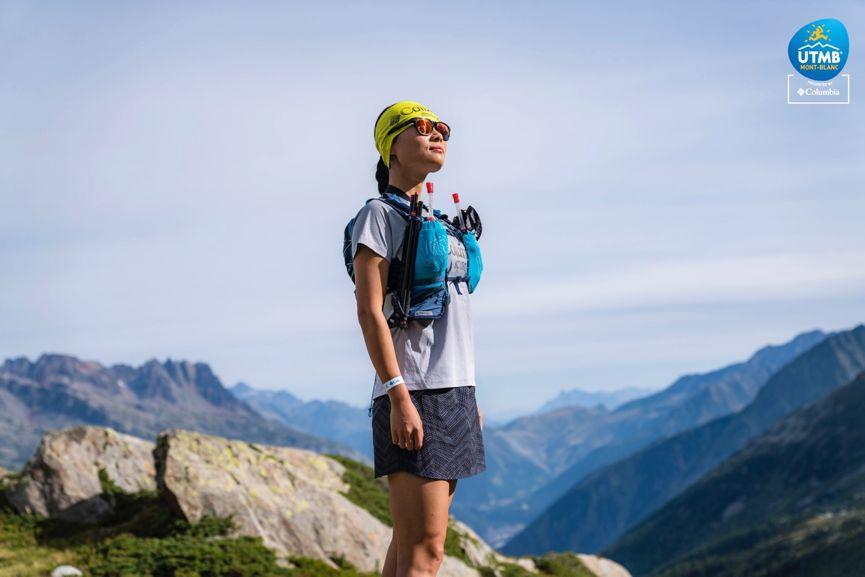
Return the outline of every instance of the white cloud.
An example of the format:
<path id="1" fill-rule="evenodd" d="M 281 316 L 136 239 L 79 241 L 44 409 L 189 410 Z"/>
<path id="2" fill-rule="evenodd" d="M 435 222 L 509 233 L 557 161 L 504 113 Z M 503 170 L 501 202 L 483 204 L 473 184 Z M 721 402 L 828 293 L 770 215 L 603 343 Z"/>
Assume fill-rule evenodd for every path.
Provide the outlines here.
<path id="1" fill-rule="evenodd" d="M 506 290 L 489 290 L 475 302 L 479 318 L 525 315 L 539 313 L 598 310 L 648 306 L 688 306 L 694 304 L 767 301 L 794 301 L 816 296 L 844 297 L 865 292 L 865 252 L 849 250 L 835 253 L 793 254 L 778 253 L 728 257 L 703 258 L 695 256 L 673 260 L 631 264 L 618 268 L 545 278 L 541 281 L 528 275 L 509 279 Z"/>

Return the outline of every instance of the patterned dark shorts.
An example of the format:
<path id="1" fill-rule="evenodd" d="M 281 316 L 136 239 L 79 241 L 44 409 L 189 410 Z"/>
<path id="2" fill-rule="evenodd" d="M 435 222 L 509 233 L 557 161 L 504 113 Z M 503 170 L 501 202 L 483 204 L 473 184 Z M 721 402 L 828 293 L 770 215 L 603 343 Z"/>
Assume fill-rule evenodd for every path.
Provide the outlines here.
<path id="1" fill-rule="evenodd" d="M 402 449 L 392 441 L 390 423 L 391 400 L 387 393 L 373 400 L 372 428 L 374 451 L 374 476 L 378 477 L 399 471 L 406 471 L 419 476 L 437 479 L 457 479 L 477 475 L 486 469 L 484 445 L 475 396 L 475 385 L 410 391 L 410 397 L 420 416 L 424 430 L 423 444 L 420 450 Z"/>

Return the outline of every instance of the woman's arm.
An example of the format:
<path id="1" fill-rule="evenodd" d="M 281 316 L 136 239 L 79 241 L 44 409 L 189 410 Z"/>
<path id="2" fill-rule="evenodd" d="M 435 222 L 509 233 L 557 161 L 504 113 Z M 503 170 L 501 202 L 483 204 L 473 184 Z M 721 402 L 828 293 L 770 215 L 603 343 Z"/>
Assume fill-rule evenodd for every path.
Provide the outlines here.
<path id="1" fill-rule="evenodd" d="M 358 319 L 371 360 L 382 382 L 386 382 L 401 373 L 396 357 L 390 330 L 382 309 L 386 292 L 389 264 L 387 260 L 365 245 L 358 243 L 354 264 Z M 423 431 L 420 417 L 412 402 L 406 385 L 402 384 L 392 388 L 388 393 L 391 401 L 391 430 L 393 443 L 410 450 L 420 449 L 423 441 Z"/>

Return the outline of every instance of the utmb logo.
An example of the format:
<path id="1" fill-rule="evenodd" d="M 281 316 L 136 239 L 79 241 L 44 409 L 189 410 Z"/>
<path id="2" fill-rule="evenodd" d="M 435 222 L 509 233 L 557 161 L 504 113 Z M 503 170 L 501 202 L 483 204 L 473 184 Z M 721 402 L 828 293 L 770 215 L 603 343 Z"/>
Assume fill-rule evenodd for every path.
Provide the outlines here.
<path id="1" fill-rule="evenodd" d="M 847 30 L 839 20 L 830 18 L 815 21 L 803 27 L 792 37 L 788 46 L 788 55 L 794 68 L 805 77 L 813 80 L 822 81 L 830 80 L 839 74 L 847 61 L 849 46 L 849 40 Z"/>

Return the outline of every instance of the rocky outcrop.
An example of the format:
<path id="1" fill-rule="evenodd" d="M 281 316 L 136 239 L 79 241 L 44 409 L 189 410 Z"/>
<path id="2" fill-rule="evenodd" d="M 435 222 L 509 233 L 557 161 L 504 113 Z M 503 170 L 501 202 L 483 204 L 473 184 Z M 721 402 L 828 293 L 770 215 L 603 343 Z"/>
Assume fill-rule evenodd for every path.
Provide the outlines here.
<path id="1" fill-rule="evenodd" d="M 103 497 L 103 483 L 100 477 L 100 469 L 104 470 L 103 477 L 127 493 L 156 489 L 154 460 L 151 456 L 155 443 L 117 432 L 110 428 L 83 426 L 47 432 L 36 452 L 6 491 L 7 502 L 20 513 L 27 513 L 79 522 L 96 522 L 113 512 L 111 502 Z"/>
<path id="2" fill-rule="evenodd" d="M 510 557 L 501 554 L 488 545 L 474 530 L 464 523 L 451 517 L 450 522 L 453 528 L 460 536 L 461 547 L 471 564 L 475 566 L 491 567 L 498 563 L 510 563 L 519 565 L 527 570 L 535 572 L 537 568 L 531 558 L 525 557 L 520 558 Z"/>
<path id="3" fill-rule="evenodd" d="M 598 577 L 632 577 L 625 567 L 610 559 L 590 554 L 578 554 L 578 556 L 586 568 L 593 572 Z"/>
<path id="4" fill-rule="evenodd" d="M 539 571 L 531 557 L 511 557 L 504 555 L 493 549 L 471 528 L 460 521 L 452 519 L 453 528 L 460 534 L 462 547 L 470 561 L 474 566 L 494 567 L 498 564 L 516 564 L 529 571 L 535 572 Z M 576 554 L 585 567 L 599 577 L 632 577 L 626 568 L 612 560 L 594 555 L 588 554 Z"/>
<path id="5" fill-rule="evenodd" d="M 153 443 L 106 428 L 85 426 L 46 433 L 38 450 L 21 472 L 7 476 L 7 501 L 21 513 L 32 513 L 82 522 L 96 522 L 112 512 L 112 499 L 105 498 L 106 483 L 112 491 L 134 493 L 144 490 L 154 491 L 158 505 L 171 507 L 176 515 L 194 524 L 209 516 L 234 518 L 234 528 L 229 537 L 246 536 L 260 537 L 265 545 L 274 550 L 281 564 L 290 565 L 289 556 L 313 557 L 337 569 L 339 557 L 363 572 L 381 572 L 393 529 L 347 495 L 352 488 L 344 479 L 347 466 L 338 460 L 306 449 L 258 444 L 180 429 L 164 430 Z M 532 572 L 538 571 L 532 559 L 508 557 L 494 550 L 465 524 L 451 517 L 450 526 L 458 535 L 462 556 L 446 555 L 439 572 L 442 577 L 476 577 L 506 574 L 501 565 L 514 564 Z M 630 577 L 625 569 L 609 560 L 589 555 L 579 555 L 584 564 L 600 577 Z"/>
<path id="6" fill-rule="evenodd" d="M 159 436 L 155 453 L 160 493 L 190 522 L 197 523 L 206 515 L 234 518 L 237 527 L 235 535 L 260 535 L 266 545 L 282 555 L 292 554 L 320 559 L 338 569 L 330 557 L 343 556 L 361 571 L 379 571 L 390 540 L 391 530 L 365 510 L 350 502 L 344 495 L 351 488 L 341 479 L 345 468 L 337 461 L 311 451 L 293 448 L 261 445 L 172 428 Z"/>

